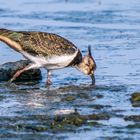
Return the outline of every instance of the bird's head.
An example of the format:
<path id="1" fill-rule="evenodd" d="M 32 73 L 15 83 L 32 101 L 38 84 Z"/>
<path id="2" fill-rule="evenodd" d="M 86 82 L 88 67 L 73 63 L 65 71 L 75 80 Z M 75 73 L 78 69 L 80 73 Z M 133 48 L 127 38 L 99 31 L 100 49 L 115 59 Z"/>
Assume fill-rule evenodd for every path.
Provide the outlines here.
<path id="1" fill-rule="evenodd" d="M 96 84 L 95 83 L 94 71 L 96 70 L 96 64 L 92 56 L 91 52 L 91 48 L 92 47 L 88 46 L 88 54 L 83 57 L 82 61 L 79 66 L 79 69 L 85 74 L 90 76 L 92 80 L 92 84 Z"/>

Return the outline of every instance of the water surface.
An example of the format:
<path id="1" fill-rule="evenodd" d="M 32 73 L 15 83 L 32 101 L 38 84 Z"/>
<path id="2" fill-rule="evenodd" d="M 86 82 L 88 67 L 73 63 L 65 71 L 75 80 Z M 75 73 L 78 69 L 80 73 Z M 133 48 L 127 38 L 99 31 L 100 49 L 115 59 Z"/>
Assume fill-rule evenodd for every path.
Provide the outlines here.
<path id="1" fill-rule="evenodd" d="M 17 85 L 7 86 L 5 81 L 0 83 L 0 119 L 2 120 L 0 123 L 0 138 L 15 139 L 27 138 L 31 139 L 73 139 L 85 139 L 85 136 L 88 140 L 97 139 L 139 139 L 140 135 L 140 130 L 136 127 L 130 129 L 127 125 L 132 125 L 136 122 L 123 120 L 125 115 L 140 115 L 140 109 L 132 107 L 130 100 L 130 95 L 136 91 L 140 91 L 139 82 L 140 84 L 140 46 L 139 48 L 140 40 L 140 0 L 116 0 L 118 1 L 106 0 L 42 0 L 39 1 L 35 0 L 22 0 L 4 1 L 0 0 L 0 27 L 15 30 L 34 31 L 53 32 L 65 37 L 72 41 L 82 51 L 83 55 L 87 53 L 87 46 L 92 45 L 92 52 L 97 64 L 96 79 L 96 87 L 90 86 L 90 79 L 73 68 L 69 68 L 58 70 L 53 72 L 53 86 L 49 89 L 45 88 L 44 86 L 46 79 L 46 71 L 42 70 L 43 79 L 39 83 L 34 85 L 27 83 L 21 83 Z M 111 119 L 102 121 L 97 121 L 102 124 L 100 127 L 83 125 L 79 127 L 74 128 L 70 131 L 55 133 L 51 131 L 39 132 L 33 133 L 35 132 L 24 130 L 16 130 L 16 124 L 26 124 L 45 125 L 41 120 L 35 119 L 32 120 L 31 116 L 35 117 L 39 115 L 53 116 L 57 114 L 68 113 L 73 112 L 75 108 L 82 114 L 86 114 L 106 112 L 111 115 Z M 4 43 L 0 43 L 0 55 L 1 63 L 23 59 L 21 55 L 7 47 Z M 69 95 L 75 97 L 75 101 L 68 101 L 62 100 Z M 94 106 L 101 105 L 104 107 L 97 110 Z M 103 98 L 97 98 L 99 94 Z"/>

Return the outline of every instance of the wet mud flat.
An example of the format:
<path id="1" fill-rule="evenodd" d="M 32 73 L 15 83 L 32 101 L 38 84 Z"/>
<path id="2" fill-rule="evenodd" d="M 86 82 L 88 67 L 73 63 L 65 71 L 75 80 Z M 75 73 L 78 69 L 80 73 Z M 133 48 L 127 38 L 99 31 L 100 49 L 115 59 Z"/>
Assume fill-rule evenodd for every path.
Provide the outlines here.
<path id="1" fill-rule="evenodd" d="M 0 0 L 0 27 L 14 30 L 27 31 L 39 31 L 56 33 L 70 40 L 81 50 L 83 55 L 87 53 L 87 46 L 91 44 L 93 57 L 94 57 L 97 64 L 97 70 L 95 74 L 96 80 L 96 87 L 90 86 L 90 79 L 72 68 L 55 71 L 54 70 L 52 79 L 53 85 L 49 88 L 45 88 L 46 74 L 45 70 L 38 71 L 38 80 L 35 79 L 30 81 L 17 81 L 11 84 L 7 84 L 7 81 L 10 77 L 0 82 L 0 139 L 3 140 L 37 139 L 42 140 L 47 139 L 86 140 L 84 139 L 91 140 L 95 139 L 98 140 L 110 139 L 117 140 L 121 139 L 132 140 L 138 140 L 140 137 L 140 105 L 139 101 L 140 83 L 140 37 L 139 39 L 140 31 L 140 0 L 119 0 L 115 1 L 109 0 L 64 0 L 60 1 L 56 0 L 42 0 L 38 1 L 30 0 L 31 1 L 23 0 L 4 1 Z M 0 64 L 15 62 L 24 58 L 22 56 L 9 48 L 4 44 L 0 42 Z M 23 75 L 23 78 L 31 75 Z M 42 77 L 42 81 L 40 78 L 40 73 Z"/>
<path id="2" fill-rule="evenodd" d="M 121 134 L 123 139 L 132 139 L 139 136 L 140 119 L 139 110 L 139 106 L 133 106 L 134 102 L 140 102 L 139 97 L 139 93 L 128 93 L 127 87 L 123 86 L 95 86 L 97 87 L 85 85 L 74 86 L 74 85 L 48 89 L 46 88 L 40 88 L 38 84 L 28 83 L 23 83 L 8 85 L 4 82 L 0 84 L 0 138 L 2 139 L 6 138 L 13 139 L 42 139 L 46 138 L 53 139 L 77 139 L 81 135 L 85 137 L 88 133 L 87 139 L 95 138 L 96 139 L 120 139 Z M 127 93 L 127 98 L 125 99 L 122 98 L 122 94 Z M 127 101 L 127 108 L 124 107 Z M 104 131 L 103 135 L 100 133 Z"/>

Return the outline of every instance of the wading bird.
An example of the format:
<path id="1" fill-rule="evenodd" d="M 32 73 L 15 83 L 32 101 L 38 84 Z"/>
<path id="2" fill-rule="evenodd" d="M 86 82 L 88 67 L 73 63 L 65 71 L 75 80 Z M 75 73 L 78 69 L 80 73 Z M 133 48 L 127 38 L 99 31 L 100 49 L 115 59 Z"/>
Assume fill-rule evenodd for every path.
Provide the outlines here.
<path id="1" fill-rule="evenodd" d="M 72 43 L 66 39 L 58 35 L 51 33 L 42 32 L 20 31 L 15 31 L 4 29 L 0 29 L 0 41 L 4 42 L 5 43 L 10 47 L 16 51 L 22 54 L 26 59 L 30 60 L 31 63 L 29 65 L 22 69 L 17 71 L 10 80 L 10 82 L 14 81 L 20 74 L 28 70 L 38 68 L 43 68 L 47 69 L 48 73 L 47 74 L 47 79 L 46 84 L 49 85 L 52 83 L 51 80 L 51 71 L 57 69 L 59 69 L 71 66 L 76 68 L 85 74 L 90 76 L 92 80 L 92 84 L 96 84 L 95 83 L 94 71 L 96 70 L 96 64 L 91 54 L 91 49 L 89 45 L 88 50 L 88 54 L 82 58 L 82 55 L 79 49 Z"/>

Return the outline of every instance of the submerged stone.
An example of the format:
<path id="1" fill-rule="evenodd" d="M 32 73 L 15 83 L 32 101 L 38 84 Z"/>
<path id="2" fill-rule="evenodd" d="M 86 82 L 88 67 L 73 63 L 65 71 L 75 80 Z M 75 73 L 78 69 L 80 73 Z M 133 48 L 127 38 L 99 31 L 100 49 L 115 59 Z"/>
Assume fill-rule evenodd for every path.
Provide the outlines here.
<path id="1" fill-rule="evenodd" d="M 88 93 L 81 93 L 83 92 L 77 94 L 78 99 L 79 98 L 86 99 L 90 99 L 90 95 L 89 97 Z"/>
<path id="2" fill-rule="evenodd" d="M 140 107 L 140 92 L 134 92 L 131 96 L 131 100 L 133 108 L 134 107 Z"/>
<path id="3" fill-rule="evenodd" d="M 95 109 L 99 109 L 99 110 L 104 108 L 104 106 L 99 104 L 94 104 L 89 107 L 91 107 Z"/>
<path id="4" fill-rule="evenodd" d="M 87 116 L 89 120 L 109 120 L 110 118 L 111 117 L 107 114 L 105 113 L 101 113 L 99 114 L 92 114 Z"/>
<path id="5" fill-rule="evenodd" d="M 41 115 L 36 115 L 16 117 L 0 117 L 1 123 L 4 119 L 4 124 L 6 125 L 2 125 L 0 124 L 3 130 L 6 129 L 7 129 L 21 133 L 24 132 L 35 133 L 39 133 L 44 132 L 42 133 L 49 132 L 56 132 L 54 133 L 62 132 L 75 131 L 76 129 L 77 128 L 83 126 L 83 125 L 91 127 L 98 127 L 102 126 L 102 124 L 97 122 L 95 118 L 94 116 L 93 118 L 93 114 L 89 115 L 83 115 L 75 111 L 74 113 L 68 114 L 57 115 L 53 116 Z M 99 114 L 96 114 L 96 116 L 97 120 L 101 119 L 105 119 L 105 117 L 97 117 Z M 100 116 L 104 116 L 106 115 L 101 115 L 101 113 Z M 30 121 L 31 120 L 33 121 Z"/>
<path id="6" fill-rule="evenodd" d="M 51 124 L 51 128 L 53 128 L 57 126 L 59 128 L 63 128 L 64 126 L 70 124 L 68 125 L 80 126 L 86 122 L 86 120 L 83 116 L 78 113 L 71 113 L 71 114 L 59 116 L 55 116 L 55 117 L 52 123 Z"/>
<path id="7" fill-rule="evenodd" d="M 2 96 L 1 94 L 0 97 L 0 101 L 1 101 L 7 97 Z"/>
<path id="8" fill-rule="evenodd" d="M 89 126 L 98 126 L 103 125 L 99 123 L 94 121 L 91 121 L 87 123 Z"/>
<path id="9" fill-rule="evenodd" d="M 21 61 L 12 62 L 8 62 L 1 65 L 0 66 L 0 81 L 6 81 L 10 80 L 15 73 L 19 70 L 22 69 L 27 66 L 30 62 L 27 60 L 19 60 Z M 29 70 L 23 73 L 18 77 L 17 77 L 16 81 L 20 81 L 35 80 L 40 80 L 42 78 L 40 69 L 31 69 L 33 70 Z"/>
<path id="10" fill-rule="evenodd" d="M 49 129 L 45 126 L 41 125 L 28 125 L 30 126 L 26 126 L 25 128 L 32 131 L 40 132 L 47 131 Z"/>
<path id="11" fill-rule="evenodd" d="M 83 115 L 81 115 L 77 112 L 74 112 L 76 113 L 73 113 L 65 115 L 61 115 L 55 116 L 53 120 L 51 121 L 50 125 L 50 129 L 52 129 L 56 131 L 59 130 L 65 130 L 69 128 L 75 127 L 79 127 L 85 124 L 91 126 L 99 126 L 99 123 L 95 121 L 92 120 L 107 120 L 111 117 L 110 116 L 104 113 L 100 114 Z"/>
<path id="12" fill-rule="evenodd" d="M 132 115 L 131 116 L 127 116 L 124 118 L 127 122 L 128 121 L 140 122 L 140 115 Z"/>
<path id="13" fill-rule="evenodd" d="M 134 129 L 138 128 L 139 130 L 140 126 L 140 123 L 134 123 L 136 124 L 131 124 L 127 125 L 127 128 Z"/>

